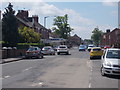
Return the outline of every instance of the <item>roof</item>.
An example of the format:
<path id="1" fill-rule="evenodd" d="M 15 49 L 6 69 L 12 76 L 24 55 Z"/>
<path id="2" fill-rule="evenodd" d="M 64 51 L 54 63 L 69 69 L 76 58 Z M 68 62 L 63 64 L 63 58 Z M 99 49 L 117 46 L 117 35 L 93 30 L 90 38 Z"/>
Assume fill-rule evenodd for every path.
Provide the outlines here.
<path id="1" fill-rule="evenodd" d="M 91 49 L 101 49 L 101 47 L 94 47 Z"/>
<path id="2" fill-rule="evenodd" d="M 109 48 L 106 50 L 120 50 L 119 48 Z"/>

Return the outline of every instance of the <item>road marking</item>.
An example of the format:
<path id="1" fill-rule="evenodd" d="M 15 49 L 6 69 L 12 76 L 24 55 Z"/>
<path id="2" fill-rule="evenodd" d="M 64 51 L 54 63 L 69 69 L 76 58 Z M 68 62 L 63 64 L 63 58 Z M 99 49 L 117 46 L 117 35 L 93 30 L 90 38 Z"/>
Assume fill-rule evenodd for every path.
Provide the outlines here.
<path id="1" fill-rule="evenodd" d="M 23 70 L 23 72 L 29 70 L 33 68 L 31 67 L 28 68 Z"/>
<path id="2" fill-rule="evenodd" d="M 38 82 L 40 83 L 34 83 L 30 86 L 43 86 L 43 82 Z"/>
<path id="3" fill-rule="evenodd" d="M 3 79 L 11 77 L 8 75 L 6 77 L 5 75 Z"/>
<path id="4" fill-rule="evenodd" d="M 89 88 L 91 88 L 91 83 L 89 83 Z"/>

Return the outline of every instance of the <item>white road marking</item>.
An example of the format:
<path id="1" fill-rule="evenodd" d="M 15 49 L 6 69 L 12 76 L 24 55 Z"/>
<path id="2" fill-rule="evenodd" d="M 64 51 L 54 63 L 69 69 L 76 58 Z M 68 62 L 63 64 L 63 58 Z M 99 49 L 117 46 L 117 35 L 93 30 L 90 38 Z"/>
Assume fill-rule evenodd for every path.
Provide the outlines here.
<path id="1" fill-rule="evenodd" d="M 30 86 L 42 86 L 43 84 L 43 82 L 39 82 L 41 83 L 34 83 Z"/>
<path id="2" fill-rule="evenodd" d="M 23 70 L 23 72 L 29 70 L 33 68 L 31 67 L 28 68 Z"/>
<path id="3" fill-rule="evenodd" d="M 3 79 L 11 77 L 8 75 L 6 77 L 5 75 Z"/>
<path id="4" fill-rule="evenodd" d="M 91 88 L 91 83 L 89 83 L 89 88 Z"/>

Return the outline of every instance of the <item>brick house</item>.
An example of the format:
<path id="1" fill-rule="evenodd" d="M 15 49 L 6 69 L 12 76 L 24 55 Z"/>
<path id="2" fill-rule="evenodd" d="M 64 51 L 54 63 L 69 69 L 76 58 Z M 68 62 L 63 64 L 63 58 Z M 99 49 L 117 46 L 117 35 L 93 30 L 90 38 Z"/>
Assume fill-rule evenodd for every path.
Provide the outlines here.
<path id="1" fill-rule="evenodd" d="M 108 45 L 106 46 L 116 47 L 120 48 L 120 29 L 119 28 L 115 28 L 114 30 L 110 32 L 110 30 L 107 30 L 106 33 L 103 34 L 101 38 L 101 42 L 100 44 L 101 46 L 105 46 Z"/>
<path id="2" fill-rule="evenodd" d="M 41 39 L 49 39 L 49 34 L 50 30 L 47 29 L 38 22 L 39 21 L 39 17 L 36 15 L 31 16 L 33 17 L 29 17 L 29 12 L 26 10 L 18 10 L 18 12 L 16 16 L 16 17 L 18 20 L 19 27 L 21 25 L 34 29 L 34 31 L 41 34 Z"/>
<path id="3" fill-rule="evenodd" d="M 75 33 L 75 35 L 68 38 L 68 41 L 73 45 L 80 45 L 82 43 L 82 39 L 77 35 Z"/>

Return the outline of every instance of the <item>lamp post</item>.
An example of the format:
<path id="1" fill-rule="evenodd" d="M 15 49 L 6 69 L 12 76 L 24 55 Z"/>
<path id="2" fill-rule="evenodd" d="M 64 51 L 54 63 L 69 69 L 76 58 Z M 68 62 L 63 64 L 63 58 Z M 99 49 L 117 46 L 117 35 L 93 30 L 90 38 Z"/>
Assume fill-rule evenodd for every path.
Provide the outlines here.
<path id="1" fill-rule="evenodd" d="M 46 29 L 46 18 L 50 17 L 49 16 L 45 16 L 47 17 L 44 17 L 44 26 Z"/>

